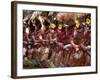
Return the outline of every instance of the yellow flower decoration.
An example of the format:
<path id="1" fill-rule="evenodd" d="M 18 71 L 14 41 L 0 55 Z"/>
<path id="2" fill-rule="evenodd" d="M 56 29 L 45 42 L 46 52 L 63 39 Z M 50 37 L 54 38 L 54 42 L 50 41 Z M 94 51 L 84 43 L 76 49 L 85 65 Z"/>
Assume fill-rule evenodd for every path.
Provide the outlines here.
<path id="1" fill-rule="evenodd" d="M 86 20 L 86 24 L 88 24 L 88 26 L 91 22 L 91 21 L 88 17 Z"/>

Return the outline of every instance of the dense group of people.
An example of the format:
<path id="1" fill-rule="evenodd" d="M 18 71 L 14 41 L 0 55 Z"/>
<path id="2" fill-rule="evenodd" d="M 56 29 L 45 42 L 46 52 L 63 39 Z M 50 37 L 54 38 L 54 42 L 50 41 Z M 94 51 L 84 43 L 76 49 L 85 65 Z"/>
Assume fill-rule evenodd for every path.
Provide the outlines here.
<path id="1" fill-rule="evenodd" d="M 91 64 L 91 14 L 83 13 L 68 13 L 58 12 L 40 11 L 32 11 L 30 14 L 27 10 L 22 14 L 26 14 L 27 15 L 23 16 L 23 68 L 46 68 L 63 67 L 67 67 L 84 66 L 90 66 Z"/>

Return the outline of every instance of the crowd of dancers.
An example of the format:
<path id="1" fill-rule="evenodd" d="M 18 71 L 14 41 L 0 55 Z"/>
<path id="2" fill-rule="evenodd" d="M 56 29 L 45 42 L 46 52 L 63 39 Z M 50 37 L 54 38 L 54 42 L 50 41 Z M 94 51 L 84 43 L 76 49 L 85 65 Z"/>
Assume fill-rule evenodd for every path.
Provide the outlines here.
<path id="1" fill-rule="evenodd" d="M 30 12 L 26 10 L 23 14 L 25 14 L 23 17 L 23 68 L 29 68 L 27 69 L 34 68 L 50 68 L 63 67 L 67 67 L 84 66 L 90 66 L 91 64 L 91 14 L 83 13 L 65 13 L 61 12 L 37 11 L 33 11 L 29 13 Z"/>

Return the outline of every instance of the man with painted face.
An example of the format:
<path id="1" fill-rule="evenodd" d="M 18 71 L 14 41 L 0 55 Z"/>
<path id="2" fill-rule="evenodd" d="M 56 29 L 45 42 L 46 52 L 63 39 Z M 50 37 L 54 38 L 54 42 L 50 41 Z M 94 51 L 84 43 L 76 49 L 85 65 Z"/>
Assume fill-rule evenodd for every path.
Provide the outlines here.
<path id="1" fill-rule="evenodd" d="M 58 42 L 62 43 L 64 46 L 66 43 L 66 36 L 65 27 L 64 29 L 63 24 L 59 24 L 57 30 L 57 32 Z"/>

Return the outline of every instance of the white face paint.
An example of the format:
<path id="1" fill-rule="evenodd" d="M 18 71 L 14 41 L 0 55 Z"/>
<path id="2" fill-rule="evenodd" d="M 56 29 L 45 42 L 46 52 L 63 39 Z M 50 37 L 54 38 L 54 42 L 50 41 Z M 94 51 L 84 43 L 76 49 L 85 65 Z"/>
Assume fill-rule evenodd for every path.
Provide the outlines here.
<path id="1" fill-rule="evenodd" d="M 29 33 L 29 28 L 26 28 L 26 31 L 25 31 L 28 35 Z"/>

